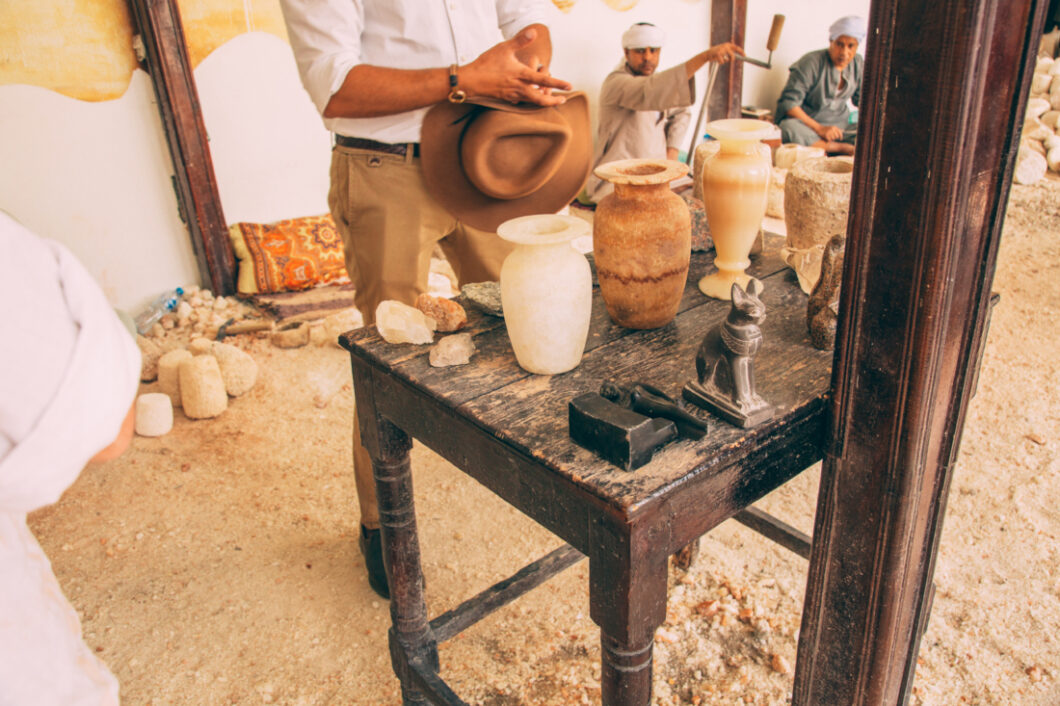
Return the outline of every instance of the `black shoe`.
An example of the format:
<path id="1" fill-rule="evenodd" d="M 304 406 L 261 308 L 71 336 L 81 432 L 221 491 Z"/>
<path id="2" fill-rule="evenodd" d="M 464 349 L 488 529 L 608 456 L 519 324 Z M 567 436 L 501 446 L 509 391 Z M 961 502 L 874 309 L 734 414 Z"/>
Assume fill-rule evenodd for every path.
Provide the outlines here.
<path id="1" fill-rule="evenodd" d="M 382 555 L 382 542 L 380 529 L 369 529 L 361 524 L 360 531 L 359 547 L 365 561 L 370 587 L 381 597 L 389 600 L 390 597 L 387 578 Z"/>

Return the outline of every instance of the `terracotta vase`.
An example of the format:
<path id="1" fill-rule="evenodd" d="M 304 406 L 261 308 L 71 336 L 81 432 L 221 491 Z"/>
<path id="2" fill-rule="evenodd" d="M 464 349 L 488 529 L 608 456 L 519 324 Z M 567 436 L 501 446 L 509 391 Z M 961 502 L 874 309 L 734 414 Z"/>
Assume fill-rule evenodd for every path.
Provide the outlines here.
<path id="1" fill-rule="evenodd" d="M 572 216 L 543 214 L 520 217 L 506 221 L 497 228 L 497 235 L 517 245 L 503 263 L 500 276 L 502 306 L 506 327 L 517 361 L 523 369 L 536 374 L 558 374 L 572 369 L 580 362 L 587 340 L 591 311 L 592 287 L 591 269 L 585 256 L 572 247 L 571 240 L 590 234 L 588 221 Z"/>
<path id="2" fill-rule="evenodd" d="M 611 319 L 620 326 L 635 329 L 649 329 L 663 326 L 675 318 L 687 279 L 691 247 L 691 220 L 687 203 L 670 189 L 669 182 L 687 174 L 688 166 L 674 160 L 630 159 L 603 164 L 595 169 L 595 175 L 614 184 L 614 192 L 599 202 L 593 219 L 593 251 L 601 294 Z"/>
<path id="3" fill-rule="evenodd" d="M 768 191 L 772 165 L 766 151 L 761 149 L 761 140 L 774 135 L 774 126 L 768 122 L 750 119 L 727 119 L 710 122 L 705 127 L 705 131 L 720 142 L 720 150 L 704 162 L 702 173 L 703 198 L 716 252 L 715 265 L 719 271 L 701 278 L 699 289 L 709 297 L 730 301 L 733 282 L 746 289 L 751 278 L 743 272 L 750 265 L 749 254 L 760 231 L 768 200 Z"/>

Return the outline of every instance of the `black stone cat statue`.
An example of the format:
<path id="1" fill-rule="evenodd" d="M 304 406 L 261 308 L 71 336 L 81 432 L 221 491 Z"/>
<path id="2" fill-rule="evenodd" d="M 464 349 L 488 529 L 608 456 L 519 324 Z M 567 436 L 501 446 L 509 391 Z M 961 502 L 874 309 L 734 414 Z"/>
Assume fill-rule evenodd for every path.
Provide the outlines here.
<path id="1" fill-rule="evenodd" d="M 719 416 L 733 424 L 745 428 L 757 425 L 773 417 L 776 408 L 758 395 L 755 389 L 753 359 L 761 346 L 762 334 L 759 325 L 765 319 L 766 309 L 759 297 L 760 290 L 758 281 L 751 278 L 746 292 L 737 284 L 733 283 L 731 309 L 727 319 L 705 335 L 696 357 L 697 382 L 693 381 L 686 384 L 683 390 L 684 399 Z"/>

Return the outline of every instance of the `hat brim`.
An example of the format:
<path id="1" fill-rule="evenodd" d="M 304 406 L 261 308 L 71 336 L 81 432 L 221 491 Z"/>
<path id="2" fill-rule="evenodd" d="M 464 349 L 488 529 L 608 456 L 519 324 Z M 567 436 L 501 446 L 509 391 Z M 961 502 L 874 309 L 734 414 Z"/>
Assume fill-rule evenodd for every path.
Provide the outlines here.
<path id="1" fill-rule="evenodd" d="M 587 97 L 581 91 L 567 94 L 565 103 L 553 108 L 544 108 L 531 104 L 512 104 L 487 99 L 471 100 L 457 104 L 446 102 L 438 103 L 429 110 L 422 125 L 420 151 L 422 172 L 428 191 L 447 211 L 461 222 L 483 231 L 496 231 L 497 226 L 508 219 L 528 215 L 557 212 L 572 201 L 583 187 L 591 169 L 592 147 Z M 494 198 L 483 193 L 469 180 L 461 166 L 460 147 L 462 134 L 468 123 L 464 118 L 472 111 L 482 107 L 511 112 L 527 112 L 537 110 L 557 110 L 572 129 L 572 138 L 554 175 L 540 188 L 526 196 L 510 200 Z"/>

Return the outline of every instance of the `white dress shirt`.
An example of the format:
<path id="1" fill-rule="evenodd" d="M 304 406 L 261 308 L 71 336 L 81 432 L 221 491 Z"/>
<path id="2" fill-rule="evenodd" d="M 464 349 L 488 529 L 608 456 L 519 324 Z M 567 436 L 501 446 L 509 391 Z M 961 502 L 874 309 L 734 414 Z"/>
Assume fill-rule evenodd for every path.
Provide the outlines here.
<path id="1" fill-rule="evenodd" d="M 543 0 L 280 0 L 289 37 L 303 85 L 321 114 L 352 68 L 360 64 L 402 69 L 436 68 L 468 63 L 501 40 L 511 38 L 528 25 L 546 21 Z M 369 118 L 326 118 L 323 123 L 331 132 L 389 143 L 418 142 L 426 107 L 393 115 Z"/>

